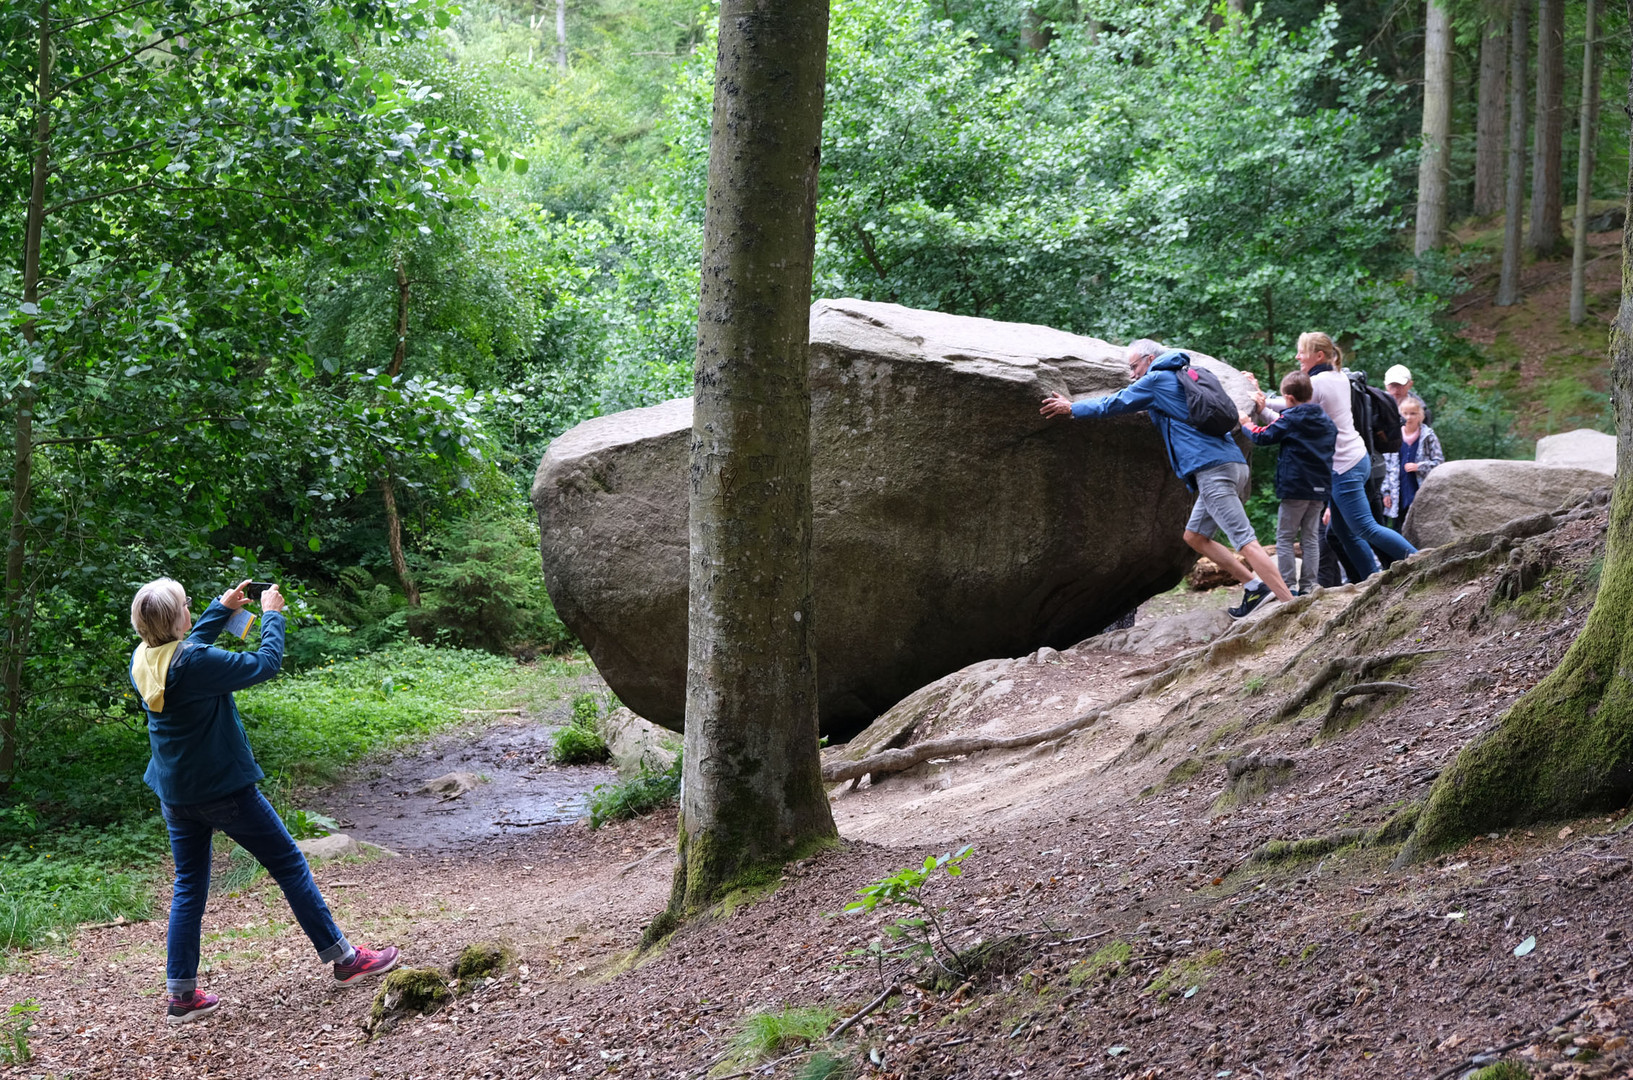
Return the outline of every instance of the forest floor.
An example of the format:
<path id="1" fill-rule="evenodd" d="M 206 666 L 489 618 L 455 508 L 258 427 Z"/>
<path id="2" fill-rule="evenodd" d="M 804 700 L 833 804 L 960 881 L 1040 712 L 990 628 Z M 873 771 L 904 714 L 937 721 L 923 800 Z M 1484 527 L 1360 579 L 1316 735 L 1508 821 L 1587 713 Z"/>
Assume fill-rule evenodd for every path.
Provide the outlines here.
<path id="1" fill-rule="evenodd" d="M 536 757 L 540 717 L 505 718 L 363 772 L 326 803 L 401 857 L 320 863 L 316 877 L 354 940 L 402 945 L 407 964 L 445 969 L 468 943 L 501 940 L 515 956 L 494 978 L 461 985 L 451 1005 L 366 1036 L 373 986 L 336 987 L 266 879 L 212 900 L 206 918 L 206 987 L 224 1000 L 214 1017 L 171 1029 L 162 1020 L 163 920 L 83 929 L 67 947 L 18 956 L 0 979 L 0 1002 L 37 1001 L 31 1061 L 8 1071 L 15 1077 L 359 1078 L 768 1077 L 1448 1078 L 1504 1055 L 1542 1075 L 1633 1078 L 1632 838 L 1609 816 L 1499 831 L 1420 865 L 1391 869 L 1396 847 L 1356 840 L 1423 795 L 1439 770 L 1552 667 L 1584 624 L 1603 552 L 1604 510 L 1527 541 L 1494 543 L 1483 555 L 1431 573 L 1429 552 L 1363 589 L 1347 587 L 1262 612 L 1211 646 L 1158 658 L 1101 651 L 1097 644 L 1009 663 L 955 718 L 964 733 L 1038 730 L 1165 671 L 1143 694 L 1069 737 L 1032 747 L 931 762 L 832 795 L 843 844 L 789 869 L 778 888 L 686 928 L 646 957 L 633 955 L 644 925 L 665 906 L 673 860 L 674 812 L 591 831 L 581 822 L 520 826 L 509 795 L 533 783 L 574 784 Z M 833 916 L 867 883 L 971 843 L 962 878 L 939 875 L 926 887 L 964 974 L 924 989 L 902 959 L 865 953 L 899 911 Z M 750 1016 L 810 1007 L 827 1026 L 884 999 L 841 1038 L 815 1047 L 795 1039 L 760 1060 L 740 1040 Z M 1372 677 L 1408 682 L 1412 691 L 1329 705 L 1335 686 L 1309 683 L 1322 658 L 1390 656 Z M 459 763 L 488 774 L 494 796 L 437 806 L 394 794 Z M 1514 600 L 1498 595 L 1516 545 L 1546 571 Z M 1318 840 L 1259 860 L 1269 841 Z M 947 734 L 947 712 L 922 717 L 924 733 Z M 1170 595 L 1148 613 L 1198 603 Z M 464 815 L 466 830 L 432 822 Z"/>

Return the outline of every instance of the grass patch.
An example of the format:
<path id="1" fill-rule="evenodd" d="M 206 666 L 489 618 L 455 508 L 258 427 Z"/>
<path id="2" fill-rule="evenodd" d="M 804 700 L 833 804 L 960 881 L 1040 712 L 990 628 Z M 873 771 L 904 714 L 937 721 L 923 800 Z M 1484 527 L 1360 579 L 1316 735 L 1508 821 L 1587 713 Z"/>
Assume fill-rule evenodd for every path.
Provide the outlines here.
<path id="1" fill-rule="evenodd" d="M 855 1074 L 852 1063 L 847 1057 L 830 1052 L 821 1052 L 812 1055 L 804 1064 L 796 1075 L 797 1080 L 847 1080 Z"/>
<path id="2" fill-rule="evenodd" d="M 1179 993 L 1188 998 L 1212 977 L 1225 958 L 1224 950 L 1215 949 L 1200 956 L 1173 962 L 1146 988 L 1160 1001 Z"/>
<path id="3" fill-rule="evenodd" d="M 644 771 L 628 781 L 596 785 L 589 798 L 589 824 L 592 829 L 597 829 L 610 821 L 627 820 L 646 815 L 672 803 L 678 798 L 682 769 L 682 758 L 678 755 L 670 767 L 662 772 Z"/>
<path id="4" fill-rule="evenodd" d="M 1513 1061 L 1502 1061 L 1484 1067 L 1470 1074 L 1469 1080 L 1528 1080 L 1533 1074 L 1527 1066 Z"/>
<path id="5" fill-rule="evenodd" d="M 1115 941 L 1102 947 L 1088 959 L 1072 966 L 1068 973 L 1068 985 L 1076 987 L 1105 972 L 1114 977 L 1132 957 L 1132 948 L 1127 942 Z"/>
<path id="6" fill-rule="evenodd" d="M 800 1007 L 757 1013 L 747 1018 L 733 1042 L 733 1051 L 739 1062 L 748 1063 L 779 1055 L 823 1038 L 838 1019 L 837 1009 L 819 1007 Z"/>

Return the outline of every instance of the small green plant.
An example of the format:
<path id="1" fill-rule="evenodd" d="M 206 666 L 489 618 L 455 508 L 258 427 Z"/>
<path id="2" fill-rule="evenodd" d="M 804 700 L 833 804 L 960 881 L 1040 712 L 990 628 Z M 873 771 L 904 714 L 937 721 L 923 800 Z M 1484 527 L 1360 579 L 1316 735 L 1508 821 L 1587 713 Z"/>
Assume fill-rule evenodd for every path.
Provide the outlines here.
<path id="1" fill-rule="evenodd" d="M 1531 1069 L 1520 1063 L 1512 1061 L 1501 1061 L 1482 1068 L 1470 1075 L 1469 1080 L 1528 1080 L 1532 1075 Z"/>
<path id="2" fill-rule="evenodd" d="M 812 1055 L 804 1064 L 797 1075 L 797 1080 L 843 1080 L 854 1075 L 853 1065 L 847 1057 L 831 1052 L 820 1052 Z"/>
<path id="3" fill-rule="evenodd" d="M 33 1024 L 33 1015 L 39 1011 L 39 1003 L 33 998 L 27 998 L 12 1005 L 7 1009 L 3 1026 L 3 1033 L 0 1037 L 0 1063 L 12 1065 L 25 1064 L 32 1060 L 32 1053 L 28 1040 L 28 1033 Z"/>
<path id="4" fill-rule="evenodd" d="M 824 1037 L 837 1018 L 837 1010 L 825 1007 L 795 1007 L 782 1010 L 757 1013 L 747 1018 L 734 1042 L 734 1050 L 739 1060 L 756 1061 L 789 1051 L 800 1045 L 814 1042 Z"/>
<path id="5" fill-rule="evenodd" d="M 844 913 L 872 913 L 882 904 L 901 905 L 918 911 L 884 926 L 887 935 L 900 945 L 891 951 L 907 958 L 927 961 L 954 975 L 965 977 L 968 973 L 964 956 L 954 947 L 941 917 L 949 908 L 926 902 L 924 889 L 939 870 L 954 878 L 962 875 L 961 863 L 973 852 L 973 845 L 966 845 L 956 852 L 926 857 L 922 865 L 908 867 L 886 876 L 857 891 L 860 899 L 845 905 Z"/>
<path id="6" fill-rule="evenodd" d="M 662 772 L 643 771 L 628 782 L 596 785 L 589 798 L 590 827 L 595 830 L 610 821 L 631 819 L 648 814 L 671 803 L 678 797 L 682 770 L 682 758 L 678 755 L 670 767 Z"/>
<path id="7" fill-rule="evenodd" d="M 572 718 L 569 723 L 556 731 L 552 740 L 554 758 L 560 764 L 569 765 L 605 762 L 611 754 L 598 726 L 601 713 L 598 701 L 594 694 L 579 694 L 572 701 Z"/>
<path id="8" fill-rule="evenodd" d="M 1266 684 L 1266 679 L 1261 675 L 1254 675 L 1246 680 L 1244 684 L 1244 690 L 1245 696 L 1254 696 L 1260 693 Z"/>
<path id="9" fill-rule="evenodd" d="M 330 835 L 341 827 L 336 819 L 314 811 L 295 810 L 285 816 L 286 827 L 295 840 L 313 839 Z"/>

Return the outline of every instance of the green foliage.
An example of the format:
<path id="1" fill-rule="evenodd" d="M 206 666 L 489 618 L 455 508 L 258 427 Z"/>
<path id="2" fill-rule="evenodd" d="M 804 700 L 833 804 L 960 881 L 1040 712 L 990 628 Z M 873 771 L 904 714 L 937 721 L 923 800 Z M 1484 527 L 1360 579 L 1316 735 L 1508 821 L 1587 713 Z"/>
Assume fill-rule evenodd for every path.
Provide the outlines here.
<path id="1" fill-rule="evenodd" d="M 447 523 L 427 540 L 430 558 L 418 576 L 425 591 L 421 608 L 410 617 L 409 626 L 422 637 L 461 647 L 500 652 L 523 647 L 555 653 L 570 648 L 575 640 L 557 616 L 547 592 L 539 566 L 537 521 L 529 511 L 509 503 L 484 505 L 471 514 Z"/>
<path id="2" fill-rule="evenodd" d="M 651 813 L 674 802 L 678 798 L 682 774 L 682 757 L 677 754 L 675 761 L 663 772 L 642 771 L 630 781 L 596 785 L 589 798 L 589 825 L 593 830 L 611 821 L 628 820 Z"/>
<path id="3" fill-rule="evenodd" d="M 29 997 L 8 1006 L 3 1024 L 0 1024 L 0 1063 L 12 1065 L 26 1064 L 33 1059 L 32 1051 L 28 1041 L 28 1033 L 33 1024 L 33 1015 L 39 1011 L 40 1006 L 36 999 Z"/>
<path id="4" fill-rule="evenodd" d="M 294 840 L 321 838 L 332 834 L 340 828 L 339 822 L 333 818 L 314 811 L 296 810 L 282 815 L 286 827 Z"/>
<path id="5" fill-rule="evenodd" d="M 1469 1074 L 1468 1080 L 1528 1080 L 1533 1074 L 1528 1066 L 1518 1061 L 1508 1060 L 1485 1066 Z"/>
<path id="6" fill-rule="evenodd" d="M 0 949 L 21 949 L 66 942 L 72 927 L 81 922 L 146 919 L 151 916 L 153 879 L 150 868 L 164 848 L 162 824 L 158 830 L 127 830 L 107 838 L 106 845 L 95 834 L 104 830 L 69 830 L 59 834 L 43 833 L 33 844 L 13 843 L 0 850 Z"/>
<path id="7" fill-rule="evenodd" d="M 852 1061 L 844 1055 L 828 1052 L 820 1052 L 812 1055 L 801 1067 L 796 1080 L 843 1080 L 855 1074 Z"/>
<path id="8" fill-rule="evenodd" d="M 595 694 L 577 694 L 572 703 L 572 716 L 570 722 L 557 730 L 552 737 L 553 755 L 558 764 L 571 765 L 597 763 L 608 760 L 609 750 L 599 726 L 600 710 Z"/>
<path id="9" fill-rule="evenodd" d="M 457 705 L 506 686 L 515 664 L 483 652 L 432 648 L 406 643 L 346 661 L 332 662 L 296 678 L 284 678 L 239 692 L 237 698 L 246 733 L 265 772 L 285 774 L 293 784 L 326 781 L 370 751 L 387 748 L 434 732 L 459 721 Z"/>
<path id="10" fill-rule="evenodd" d="M 739 1059 L 750 1061 L 762 1060 L 823 1038 L 839 1017 L 833 1008 L 819 1007 L 799 1007 L 756 1013 L 747 1018 L 732 1045 Z"/>
<path id="11" fill-rule="evenodd" d="M 872 913 L 882 904 L 903 906 L 917 913 L 903 916 L 883 927 L 892 940 L 901 943 L 900 953 L 910 959 L 922 959 L 960 976 L 968 974 L 966 961 L 954 946 L 941 917 L 949 908 L 928 903 L 923 892 L 939 870 L 954 878 L 962 875 L 962 863 L 973 851 L 973 845 L 965 845 L 956 852 L 926 857 L 921 865 L 905 867 L 857 891 L 859 899 L 846 904 L 843 913 Z"/>

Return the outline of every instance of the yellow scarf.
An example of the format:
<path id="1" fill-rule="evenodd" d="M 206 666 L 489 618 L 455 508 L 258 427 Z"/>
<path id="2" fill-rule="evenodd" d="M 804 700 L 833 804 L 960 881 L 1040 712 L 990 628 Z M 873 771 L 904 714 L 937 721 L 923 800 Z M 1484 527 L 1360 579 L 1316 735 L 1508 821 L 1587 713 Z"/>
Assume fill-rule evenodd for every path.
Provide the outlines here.
<path id="1" fill-rule="evenodd" d="M 131 673 L 136 686 L 148 709 L 155 713 L 163 711 L 168 671 L 181 640 L 176 640 L 152 648 L 144 642 L 137 647 L 131 665 Z"/>

